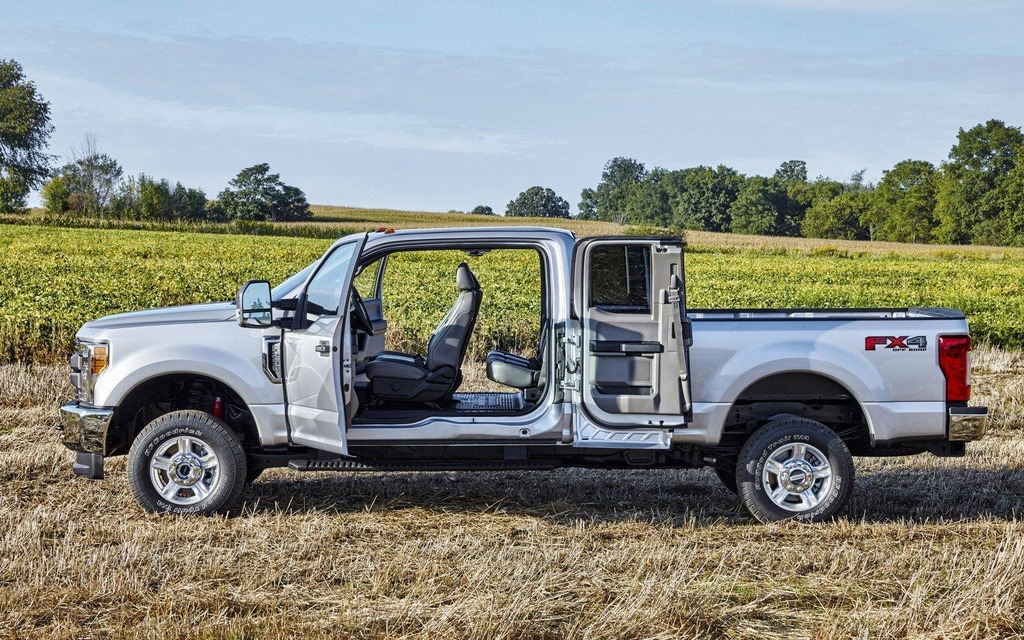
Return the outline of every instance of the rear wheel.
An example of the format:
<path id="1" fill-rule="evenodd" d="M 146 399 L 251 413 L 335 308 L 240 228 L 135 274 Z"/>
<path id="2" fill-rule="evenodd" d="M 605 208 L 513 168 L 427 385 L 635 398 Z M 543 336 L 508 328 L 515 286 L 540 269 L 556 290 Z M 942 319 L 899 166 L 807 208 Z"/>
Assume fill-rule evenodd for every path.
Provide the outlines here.
<path id="1" fill-rule="evenodd" d="M 229 511 L 241 497 L 247 475 L 246 458 L 238 437 L 225 423 L 202 411 L 186 410 L 168 413 L 154 420 L 136 438 L 128 455 L 128 478 L 132 493 L 141 506 L 149 512 L 210 515 Z"/>
<path id="2" fill-rule="evenodd" d="M 854 466 L 852 456 L 843 440 L 826 426 L 811 420 L 800 418 L 789 418 L 768 423 L 755 432 L 742 448 L 737 465 L 737 484 L 740 496 L 751 514 L 761 522 L 771 522 L 792 519 L 808 522 L 817 522 L 829 519 L 843 508 L 851 496 L 854 477 Z"/>

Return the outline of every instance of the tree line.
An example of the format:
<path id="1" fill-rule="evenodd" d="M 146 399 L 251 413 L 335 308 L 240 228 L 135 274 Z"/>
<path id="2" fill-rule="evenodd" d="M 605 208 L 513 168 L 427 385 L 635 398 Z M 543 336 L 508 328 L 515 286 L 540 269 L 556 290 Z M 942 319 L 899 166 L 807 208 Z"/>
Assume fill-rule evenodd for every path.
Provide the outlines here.
<path id="1" fill-rule="evenodd" d="M 617 157 L 606 163 L 598 186 L 582 190 L 578 218 L 732 233 L 925 243 L 1024 245 L 1024 135 L 1019 128 L 994 119 L 965 130 L 961 129 L 947 159 L 938 166 L 924 160 L 903 160 L 885 172 L 877 184 L 865 183 L 862 169 L 843 182 L 824 177 L 809 179 L 804 160 L 784 161 L 772 176 L 747 176 L 727 166 L 701 166 L 675 170 L 648 168 L 633 158 Z"/>
<path id="2" fill-rule="evenodd" d="M 214 199 L 209 201 L 203 190 L 142 174 L 125 176 L 123 168 L 113 157 L 99 151 L 95 138 L 87 136 L 82 146 L 72 152 L 72 160 L 54 169 L 55 156 L 45 153 L 46 145 L 53 131 L 48 103 L 40 96 L 33 83 L 27 80 L 18 62 L 0 59 L 0 213 L 16 213 L 26 210 L 28 196 L 32 189 L 41 188 L 43 207 L 48 214 L 61 217 L 106 218 L 164 221 L 294 221 L 312 219 L 306 197 L 300 189 L 286 184 L 264 163 L 242 169 Z"/>

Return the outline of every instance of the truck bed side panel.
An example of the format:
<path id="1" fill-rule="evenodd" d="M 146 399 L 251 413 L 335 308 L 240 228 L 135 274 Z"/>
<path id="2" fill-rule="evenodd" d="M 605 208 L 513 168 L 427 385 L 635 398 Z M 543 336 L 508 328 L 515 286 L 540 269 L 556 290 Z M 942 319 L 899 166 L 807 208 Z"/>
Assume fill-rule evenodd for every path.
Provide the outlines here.
<path id="1" fill-rule="evenodd" d="M 880 442 L 912 438 L 943 438 L 945 431 L 945 381 L 938 364 L 938 335 L 967 333 L 965 319 L 938 317 L 812 318 L 693 319 L 694 343 L 691 352 L 694 403 L 702 403 L 695 413 L 695 430 L 711 432 L 722 425 L 700 422 L 722 420 L 725 414 L 718 405 L 731 406 L 753 383 L 772 375 L 793 372 L 812 372 L 836 381 L 849 390 L 865 411 L 874 438 Z"/>

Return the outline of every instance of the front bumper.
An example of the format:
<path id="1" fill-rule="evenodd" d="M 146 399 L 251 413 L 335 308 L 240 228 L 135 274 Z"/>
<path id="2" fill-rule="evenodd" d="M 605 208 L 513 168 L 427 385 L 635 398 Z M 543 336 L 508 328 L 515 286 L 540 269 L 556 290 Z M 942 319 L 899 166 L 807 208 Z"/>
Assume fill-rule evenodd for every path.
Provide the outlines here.
<path id="1" fill-rule="evenodd" d="M 964 442 L 977 440 L 983 437 L 987 431 L 988 425 L 988 412 L 987 407 L 953 407 L 948 410 L 949 414 L 948 427 L 948 440 L 955 442 Z"/>
<path id="2" fill-rule="evenodd" d="M 65 446 L 74 451 L 102 456 L 106 454 L 107 434 L 113 417 L 114 409 L 105 407 L 95 407 L 79 401 L 71 401 L 60 407 L 64 417 L 63 425 L 59 428 L 62 432 L 62 439 Z"/>

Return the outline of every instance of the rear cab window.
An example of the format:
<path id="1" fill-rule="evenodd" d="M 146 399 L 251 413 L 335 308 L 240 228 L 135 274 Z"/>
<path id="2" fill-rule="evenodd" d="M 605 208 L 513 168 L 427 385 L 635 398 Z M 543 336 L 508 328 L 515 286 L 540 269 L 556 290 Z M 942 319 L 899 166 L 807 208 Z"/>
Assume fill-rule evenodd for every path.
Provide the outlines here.
<path id="1" fill-rule="evenodd" d="M 650 247 L 635 245 L 607 245 L 594 247 L 590 260 L 590 295 L 589 306 L 608 312 L 617 313 L 651 313 L 650 286 Z"/>

